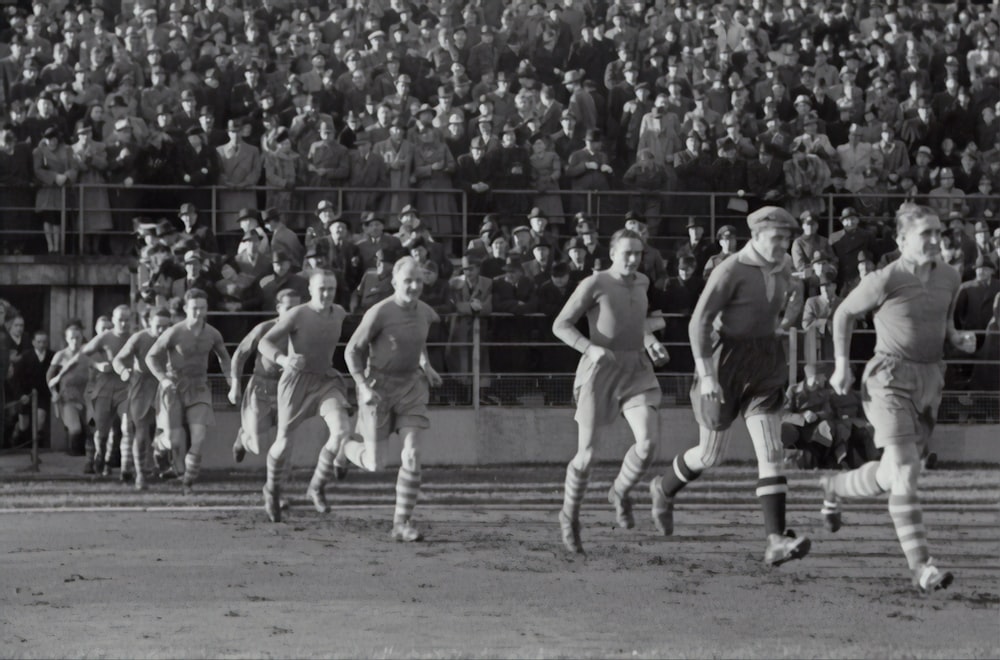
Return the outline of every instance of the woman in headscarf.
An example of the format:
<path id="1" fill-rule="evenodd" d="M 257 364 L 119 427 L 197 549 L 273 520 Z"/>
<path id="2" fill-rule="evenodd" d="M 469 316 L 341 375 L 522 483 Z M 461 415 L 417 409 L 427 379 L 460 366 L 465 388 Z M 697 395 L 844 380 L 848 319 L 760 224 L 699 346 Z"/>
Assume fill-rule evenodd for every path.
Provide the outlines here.
<path id="1" fill-rule="evenodd" d="M 35 211 L 41 215 L 49 254 L 62 253 L 61 212 L 64 207 L 68 209 L 75 206 L 72 190 L 65 189 L 78 179 L 77 163 L 70 148 L 63 141 L 58 130 L 54 127 L 49 127 L 44 132 L 41 140 L 33 153 L 33 168 L 35 176 L 40 185 L 36 194 Z"/>

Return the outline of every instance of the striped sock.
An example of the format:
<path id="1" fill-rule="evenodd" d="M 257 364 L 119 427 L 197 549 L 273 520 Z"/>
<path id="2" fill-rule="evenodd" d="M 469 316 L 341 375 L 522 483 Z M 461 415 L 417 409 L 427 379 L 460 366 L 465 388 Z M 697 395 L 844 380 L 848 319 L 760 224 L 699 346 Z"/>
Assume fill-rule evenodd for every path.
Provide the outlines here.
<path id="1" fill-rule="evenodd" d="M 701 475 L 700 471 L 692 470 L 685 461 L 683 452 L 674 457 L 671 469 L 664 473 L 661 484 L 664 494 L 669 498 L 673 497 L 690 482 L 696 479 Z"/>
<path id="2" fill-rule="evenodd" d="M 641 479 L 646 470 L 652 461 L 652 451 L 645 459 L 641 459 L 637 452 L 634 444 L 628 451 L 624 459 L 619 473 L 614 483 L 614 491 L 621 497 L 626 497 L 631 490 Z"/>
<path id="3" fill-rule="evenodd" d="M 418 498 L 421 482 L 421 474 L 419 469 L 413 470 L 404 467 L 400 467 L 398 474 L 396 486 L 396 499 L 394 515 L 394 524 L 402 523 L 409 520 Z"/>
<path id="4" fill-rule="evenodd" d="M 272 491 L 281 483 L 284 469 L 285 461 L 284 457 L 276 457 L 269 451 L 266 460 L 266 487 Z"/>
<path id="5" fill-rule="evenodd" d="M 895 529 L 910 569 L 915 569 L 929 561 L 929 554 L 926 537 L 926 531 L 922 521 L 922 512 L 919 500 L 916 494 L 897 495 L 891 493 L 888 507 Z"/>
<path id="6" fill-rule="evenodd" d="M 589 471 L 584 472 L 577 470 L 572 463 L 568 465 L 566 475 L 563 510 L 572 520 L 578 519 L 581 503 L 588 485 L 589 475 Z"/>
<path id="7" fill-rule="evenodd" d="M 131 466 L 129 464 L 129 459 L 132 455 L 132 447 L 133 439 L 131 433 L 127 432 L 123 432 L 120 440 L 121 471 L 123 474 L 132 472 Z"/>
<path id="8" fill-rule="evenodd" d="M 132 452 L 134 463 L 134 468 L 137 475 L 145 473 L 146 453 L 146 443 L 140 438 L 136 438 L 133 443 L 132 448 Z"/>
<path id="9" fill-rule="evenodd" d="M 872 497 L 882 494 L 886 490 L 878 483 L 877 472 L 879 465 L 879 461 L 870 461 L 858 468 L 847 472 L 841 472 L 832 477 L 832 486 L 835 496 L 846 498 Z"/>
<path id="10" fill-rule="evenodd" d="M 312 479 L 310 487 L 321 487 L 327 483 L 333 477 L 334 465 L 337 456 L 324 446 L 320 451 L 318 461 Z"/>
<path id="11" fill-rule="evenodd" d="M 757 483 L 756 494 L 760 501 L 763 515 L 766 534 L 784 534 L 786 524 L 786 513 L 787 479 L 783 476 L 760 478 Z"/>
<path id="12" fill-rule="evenodd" d="M 115 447 L 115 437 L 113 432 L 109 432 L 105 444 L 105 459 L 106 463 L 111 463 Z"/>
<path id="13" fill-rule="evenodd" d="M 189 451 L 185 457 L 185 468 L 184 481 L 187 483 L 193 483 L 198 477 L 200 473 L 201 459 L 200 455 Z"/>

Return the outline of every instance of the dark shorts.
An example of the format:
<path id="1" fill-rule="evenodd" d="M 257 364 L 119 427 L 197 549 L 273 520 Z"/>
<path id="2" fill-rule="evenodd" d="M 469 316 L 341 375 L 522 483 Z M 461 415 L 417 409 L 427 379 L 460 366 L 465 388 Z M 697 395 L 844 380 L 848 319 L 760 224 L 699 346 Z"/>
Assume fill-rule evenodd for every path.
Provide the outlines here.
<path id="1" fill-rule="evenodd" d="M 359 407 L 356 428 L 366 442 L 382 442 L 394 432 L 406 427 L 424 429 L 430 428 L 428 412 L 429 390 L 428 381 L 421 370 L 411 374 L 391 375 L 380 374 L 375 376 L 373 388 L 381 397 L 377 404 L 359 403 Z"/>
<path id="2" fill-rule="evenodd" d="M 577 408 L 574 418 L 578 424 L 593 428 L 611 424 L 623 411 L 635 407 L 646 407 L 659 408 L 662 394 L 651 363 L 644 351 L 614 351 L 615 361 L 595 364 L 585 355 L 581 358 L 577 368 L 573 390 Z"/>
<path id="3" fill-rule="evenodd" d="M 154 377 L 144 374 L 133 377 L 129 384 L 128 395 L 128 411 L 130 422 L 137 426 L 141 424 L 151 424 L 155 420 L 158 391 L 158 383 Z"/>
<path id="4" fill-rule="evenodd" d="M 874 439 L 877 447 L 914 442 L 921 443 L 928 439 L 935 425 L 943 389 L 945 368 L 943 363 L 920 363 L 884 354 L 877 354 L 867 363 L 862 380 L 862 397 L 865 414 L 874 429 Z"/>
<path id="5" fill-rule="evenodd" d="M 254 455 L 258 455 L 261 440 L 275 424 L 277 411 L 277 379 L 253 375 L 248 383 L 240 404 L 241 424 L 241 436 L 243 446 Z"/>
<path id="6" fill-rule="evenodd" d="M 288 433 L 310 417 L 325 415 L 333 407 L 338 407 L 348 411 L 350 407 L 346 394 L 346 388 L 343 378 L 338 374 L 331 375 L 309 373 L 297 370 L 289 371 L 282 371 L 277 388 L 277 413 L 278 427 Z"/>
<path id="7" fill-rule="evenodd" d="M 745 417 L 760 414 L 772 414 L 780 411 L 784 402 L 784 394 L 788 380 L 788 365 L 783 342 L 779 337 L 740 339 L 721 338 L 713 349 L 712 360 L 716 375 L 723 393 L 724 402 L 712 402 L 701 396 L 700 379 L 696 373 L 690 393 L 695 418 L 701 427 L 717 431 L 727 430 L 740 414 Z"/>

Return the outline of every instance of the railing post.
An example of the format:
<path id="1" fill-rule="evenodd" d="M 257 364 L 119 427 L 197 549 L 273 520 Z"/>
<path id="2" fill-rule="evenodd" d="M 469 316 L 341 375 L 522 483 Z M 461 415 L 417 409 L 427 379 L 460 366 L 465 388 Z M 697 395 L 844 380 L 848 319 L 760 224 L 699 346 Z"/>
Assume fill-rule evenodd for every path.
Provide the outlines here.
<path id="1" fill-rule="evenodd" d="M 85 184 L 80 184 L 78 196 L 78 241 L 79 255 L 83 256 L 85 251 L 84 228 L 84 212 Z"/>
<path id="2" fill-rule="evenodd" d="M 31 394 L 31 399 L 30 410 L 31 416 L 30 423 L 31 447 L 31 456 L 32 472 L 39 472 L 38 447 L 38 433 L 37 422 L 38 400 L 37 390 L 32 389 Z"/>
<path id="3" fill-rule="evenodd" d="M 467 246 L 469 245 L 468 226 L 468 200 L 466 190 L 461 190 L 461 210 L 462 240 L 460 254 L 464 254 Z"/>
<path id="4" fill-rule="evenodd" d="M 588 190 L 586 193 L 586 206 L 587 210 L 586 213 L 587 217 L 593 219 L 593 191 Z"/>
<path id="5" fill-rule="evenodd" d="M 66 255 L 66 247 L 68 215 L 67 202 L 67 191 L 65 185 L 61 187 L 60 231 L 61 235 L 59 245 L 61 254 Z"/>
<path id="6" fill-rule="evenodd" d="M 472 405 L 474 410 L 479 410 L 480 406 L 480 383 L 481 361 L 480 355 L 481 347 L 481 318 L 477 315 L 473 317 L 472 350 L 472 369 L 473 373 L 472 396 Z"/>
<path id="7" fill-rule="evenodd" d="M 828 220 L 828 231 L 827 236 L 829 237 L 834 231 L 834 204 L 835 198 L 833 193 L 829 193 L 828 196 L 827 210 Z"/>
<path id="8" fill-rule="evenodd" d="M 716 230 L 716 197 L 714 192 L 711 192 L 709 198 L 710 206 L 709 210 L 710 214 L 710 231 L 709 236 L 715 236 Z"/>
<path id="9" fill-rule="evenodd" d="M 789 328 L 788 336 L 789 340 L 788 360 L 789 376 L 789 385 L 794 386 L 797 381 L 798 344 L 798 329 L 793 326 Z"/>
<path id="10" fill-rule="evenodd" d="M 210 188 L 211 198 L 211 206 L 210 210 L 211 216 L 211 228 L 214 235 L 218 236 L 218 224 L 217 211 L 218 207 L 217 200 L 217 187 L 213 184 Z"/>

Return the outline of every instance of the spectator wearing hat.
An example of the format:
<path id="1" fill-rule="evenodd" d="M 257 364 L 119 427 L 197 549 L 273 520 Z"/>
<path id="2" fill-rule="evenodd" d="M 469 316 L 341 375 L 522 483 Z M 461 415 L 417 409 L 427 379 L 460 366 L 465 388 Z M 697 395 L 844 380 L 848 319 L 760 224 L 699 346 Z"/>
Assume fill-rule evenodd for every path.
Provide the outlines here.
<path id="1" fill-rule="evenodd" d="M 558 193 L 562 176 L 563 165 L 553 146 L 551 139 L 543 133 L 536 133 L 528 139 L 530 151 L 528 158 L 530 185 L 536 192 L 533 199 L 533 207 L 529 215 L 529 221 L 534 213 L 545 219 L 546 225 L 551 224 L 560 225 L 564 223 L 564 211 L 561 197 Z"/>
<path id="2" fill-rule="evenodd" d="M 825 207 L 824 201 L 821 195 L 830 182 L 830 169 L 819 157 L 807 153 L 806 143 L 800 143 L 793 152 L 792 158 L 783 164 L 787 200 L 784 208 L 795 217 L 806 211 L 817 214 L 822 213 Z"/>
<path id="3" fill-rule="evenodd" d="M 211 205 L 211 192 L 205 188 L 212 185 L 218 180 L 219 170 L 217 151 L 207 144 L 205 135 L 199 125 L 187 127 L 183 139 L 178 141 L 175 158 L 178 170 L 179 183 L 190 186 L 192 190 L 181 193 L 182 197 L 197 207 L 206 208 Z"/>
<path id="4" fill-rule="evenodd" d="M 208 275 L 204 266 L 204 256 L 197 250 L 189 250 L 184 253 L 182 264 L 185 274 L 182 278 L 175 279 L 171 284 L 170 293 L 170 298 L 182 298 L 187 291 L 193 289 L 202 289 L 209 297 L 209 309 L 213 311 L 218 309 L 218 298 L 215 284 Z"/>
<path id="5" fill-rule="evenodd" d="M 336 138 L 333 122 L 324 119 L 318 123 L 318 139 L 309 146 L 307 156 L 303 162 L 303 175 L 306 185 L 321 189 L 310 191 L 306 194 L 306 207 L 310 208 L 317 204 L 330 194 L 330 189 L 343 189 L 350 180 L 350 161 L 348 150 Z"/>
<path id="6" fill-rule="evenodd" d="M 369 270 L 375 266 L 375 252 L 382 251 L 391 262 L 395 262 L 402 250 L 402 245 L 398 238 L 384 231 L 385 225 L 381 217 L 370 211 L 362 214 L 362 234 L 354 241 L 358 247 L 362 266 L 365 270 Z M 398 220 L 394 220 L 393 224 L 398 224 Z"/>
<path id="7" fill-rule="evenodd" d="M 803 308 L 801 327 L 803 331 L 815 333 L 816 339 L 815 353 L 811 356 L 807 355 L 807 362 L 816 359 L 823 361 L 832 361 L 834 357 L 832 337 L 832 328 L 829 323 L 841 299 L 837 294 L 837 284 L 834 276 L 829 273 L 823 273 L 818 280 L 818 294 L 807 298 Z"/>
<path id="8" fill-rule="evenodd" d="M 944 167 L 938 171 L 938 179 L 939 185 L 928 192 L 928 206 L 935 210 L 941 218 L 948 218 L 953 211 L 964 216 L 969 210 L 967 205 L 965 192 L 955 186 L 955 175 L 952 169 Z"/>
<path id="9" fill-rule="evenodd" d="M 981 219 L 976 221 L 973 230 L 973 235 L 975 246 L 974 250 L 972 251 L 973 259 L 977 259 L 981 256 L 985 257 L 989 259 L 994 250 L 991 240 L 991 234 L 990 225 L 984 220 Z"/>
<path id="10" fill-rule="evenodd" d="M 93 141 L 91 129 L 81 123 L 76 128 L 76 140 L 71 147 L 77 173 L 77 184 L 97 184 L 97 187 L 81 189 L 79 201 L 81 214 L 85 222 L 83 229 L 85 233 L 85 250 L 89 255 L 102 253 L 101 244 L 105 242 L 100 234 L 111 230 L 113 226 L 107 190 L 103 186 L 106 182 L 105 175 L 108 165 L 106 152 L 103 143 Z"/>
<path id="11" fill-rule="evenodd" d="M 844 290 L 845 285 L 859 276 L 858 269 L 858 255 L 863 252 L 867 255 L 874 255 L 874 238 L 872 234 L 860 227 L 860 217 L 853 207 L 843 209 L 841 216 L 842 231 L 833 233 L 830 238 L 830 243 L 838 265 L 837 282 L 839 290 Z"/>
<path id="12" fill-rule="evenodd" d="M 63 252 L 60 212 L 63 206 L 64 189 L 76 182 L 78 177 L 78 164 L 69 146 L 64 143 L 58 129 L 50 126 L 44 132 L 40 141 L 33 151 L 33 170 L 35 179 L 38 183 L 35 201 L 35 210 L 42 219 L 49 254 L 57 254 Z M 71 192 L 66 192 L 71 205 L 73 197 Z"/>
<path id="13" fill-rule="evenodd" d="M 889 217 L 889 200 L 887 196 L 887 187 L 881 179 L 881 168 L 872 166 L 865 169 L 863 173 L 864 183 L 858 191 L 854 200 L 854 206 L 862 219 L 871 228 L 877 227 L 881 222 Z"/>
<path id="14" fill-rule="evenodd" d="M 961 330 L 985 331 L 994 313 L 994 300 L 1000 292 L 1000 281 L 996 276 L 996 266 L 988 255 L 979 255 L 973 263 L 975 278 L 962 284 L 959 289 L 955 304 L 955 327 Z M 982 333 L 977 331 L 980 347 L 983 343 Z"/>
<path id="15" fill-rule="evenodd" d="M 467 198 L 467 211 L 470 227 L 482 223 L 485 215 L 493 211 L 493 187 L 499 174 L 497 161 L 492 154 L 487 154 L 483 139 L 477 136 L 472 138 L 470 142 L 469 153 L 457 157 L 456 184 L 465 191 Z"/>
<path id="16" fill-rule="evenodd" d="M 738 243 L 736 235 L 736 229 L 731 225 L 724 225 L 717 230 L 716 235 L 716 240 L 719 246 L 719 251 L 709 257 L 705 264 L 702 275 L 703 279 L 707 280 L 713 269 L 735 253 Z"/>
<path id="17" fill-rule="evenodd" d="M 365 130 L 355 137 L 354 149 L 350 150 L 350 170 L 349 191 L 345 197 L 345 212 L 348 223 L 356 227 L 360 227 L 360 218 L 364 212 L 380 208 L 385 192 L 390 182 L 390 173 L 385 160 L 373 153 L 372 140 Z"/>
<path id="18" fill-rule="evenodd" d="M 308 293 L 308 279 L 297 273 L 294 265 L 292 256 L 280 249 L 274 249 L 271 256 L 272 268 L 272 273 L 263 277 L 259 282 L 260 294 L 260 303 L 261 309 L 268 310 L 274 308 L 278 301 L 278 293 L 286 289 L 295 290 L 301 299 L 307 299 Z"/>
<path id="19" fill-rule="evenodd" d="M 839 162 L 846 175 L 846 188 L 852 192 L 858 192 L 864 185 L 864 171 L 871 167 L 881 169 L 881 163 L 876 162 L 877 154 L 870 143 L 862 141 L 861 133 L 863 129 L 860 125 L 855 123 L 849 127 L 847 143 L 836 147 Z"/>
<path id="20" fill-rule="evenodd" d="M 211 228 L 199 222 L 199 213 L 194 204 L 186 202 L 180 205 L 178 216 L 182 223 L 181 236 L 193 239 L 197 245 L 199 250 L 208 255 L 219 254 L 219 249 L 215 235 Z"/>
<path id="21" fill-rule="evenodd" d="M 533 328 L 533 324 L 523 315 L 533 313 L 537 310 L 536 287 L 534 281 L 525 275 L 520 257 L 516 255 L 508 255 L 504 261 L 501 274 L 492 280 L 492 312 L 511 315 L 491 319 L 491 341 L 500 344 L 517 344 L 530 342 Z M 492 346 L 490 350 L 490 361 L 495 371 L 503 373 L 524 373 L 529 371 L 531 351 L 523 350 L 509 350 L 511 346 Z M 518 405 L 517 398 L 509 394 L 501 394 L 500 398 L 502 405 Z"/>
<path id="22" fill-rule="evenodd" d="M 3 123 L 0 127 L 0 195 L 8 208 L 4 211 L 4 228 L 8 233 L 4 234 L 5 247 L 12 253 L 33 252 L 37 249 L 30 232 L 37 228 L 31 211 L 35 202 L 32 154 L 32 147 L 28 142 L 18 141 L 12 126 Z"/>
<path id="23" fill-rule="evenodd" d="M 667 169 L 656 161 L 654 152 L 646 147 L 638 150 L 635 163 L 628 168 L 623 176 L 623 183 L 626 188 L 640 193 L 629 197 L 630 211 L 648 220 L 650 233 L 656 234 L 661 220 L 663 191 L 671 190 L 676 187 L 676 182 L 671 180 Z"/>
<path id="24" fill-rule="evenodd" d="M 421 221 L 428 227 L 432 234 L 448 239 L 462 234 L 461 219 L 453 194 L 445 192 L 422 192 L 426 190 L 436 190 L 451 189 L 454 185 L 452 176 L 456 168 L 456 162 L 447 146 L 439 137 L 436 129 L 427 125 L 420 125 L 418 129 L 414 151 L 413 166 L 410 185 L 417 188 L 416 205 L 421 217 Z"/>
<path id="25" fill-rule="evenodd" d="M 747 194 L 749 207 L 753 210 L 767 204 L 776 202 L 784 196 L 784 174 L 782 162 L 775 155 L 769 144 L 761 143 L 758 149 L 757 157 L 747 164 Z"/>
<path id="26" fill-rule="evenodd" d="M 411 203 L 411 195 L 408 191 L 412 186 L 411 179 L 414 160 L 414 146 L 405 136 L 406 127 L 404 119 L 396 118 L 390 128 L 389 138 L 374 145 L 373 150 L 374 154 L 385 162 L 389 176 L 389 188 L 392 192 L 383 198 L 380 211 L 390 218 L 390 229 L 395 229 L 399 211 L 405 206 Z"/>
<path id="27" fill-rule="evenodd" d="M 480 29 L 480 39 L 478 43 L 470 48 L 468 58 L 465 62 L 467 73 L 472 80 L 478 80 L 485 72 L 496 73 L 499 60 L 500 50 L 495 42 L 495 36 L 494 29 L 489 25 L 482 25 Z"/>
<path id="28" fill-rule="evenodd" d="M 831 260 L 836 258 L 827 238 L 819 234 L 819 220 L 813 212 L 806 211 L 801 214 L 799 218 L 803 234 L 792 241 L 791 252 L 793 267 L 793 272 L 801 276 L 807 274 L 817 253 Z"/>
<path id="29" fill-rule="evenodd" d="M 352 294 L 349 308 L 352 314 L 362 314 L 379 302 L 392 295 L 392 272 L 395 259 L 393 255 L 378 249 L 373 255 L 372 267 L 366 270 L 356 288 Z"/>
<path id="30" fill-rule="evenodd" d="M 677 177 L 677 191 L 712 191 L 712 168 L 715 158 L 710 146 L 701 134 L 693 131 L 684 136 L 684 148 L 672 154 L 672 165 Z M 676 206 L 678 212 L 684 214 L 693 213 L 700 214 L 708 211 L 708 197 L 696 196 L 679 196 L 671 202 Z M 644 142 L 640 138 L 640 148 Z M 661 115 L 669 118 L 674 115 Z"/>
<path id="31" fill-rule="evenodd" d="M 825 365 L 809 362 L 804 368 L 806 377 L 788 388 L 785 398 L 786 403 L 782 412 L 781 439 L 784 448 L 798 454 L 797 463 L 803 469 L 827 468 L 834 467 L 847 457 L 846 447 L 841 441 L 834 448 L 832 425 L 836 423 L 831 400 L 835 394 L 827 381 L 828 374 Z"/>
<path id="32" fill-rule="evenodd" d="M 488 329 L 486 319 L 492 312 L 492 280 L 481 275 L 479 260 L 467 254 L 461 259 L 461 273 L 452 278 L 450 282 L 451 300 L 457 312 L 451 321 L 445 358 L 448 372 L 466 374 L 472 372 L 472 349 L 469 345 L 472 341 L 473 325 L 476 319 L 480 319 L 482 335 L 488 336 Z M 489 352 L 482 354 L 482 362 L 489 363 Z M 480 370 L 489 373 L 489 368 L 480 364 Z"/>
<path id="33" fill-rule="evenodd" d="M 349 310 L 351 296 L 365 271 L 359 248 L 352 236 L 346 220 L 340 215 L 334 213 L 332 202 L 322 202 L 323 210 L 319 213 L 322 220 L 323 235 L 314 243 L 314 250 L 322 256 L 327 268 L 337 275 L 337 284 L 336 303 Z"/>
<path id="34" fill-rule="evenodd" d="M 481 261 L 479 265 L 482 276 L 491 279 L 500 276 L 503 272 L 504 263 L 509 255 L 509 246 L 508 239 L 501 233 L 495 233 L 490 236 L 485 257 Z"/>
<path id="35" fill-rule="evenodd" d="M 257 210 L 256 191 L 249 189 L 257 185 L 261 177 L 262 163 L 259 149 L 245 142 L 242 137 L 242 123 L 238 120 L 230 120 L 227 125 L 228 142 L 216 149 L 219 165 L 218 185 L 223 189 L 218 192 L 218 227 L 223 231 L 234 231 L 239 221 L 238 211 L 245 208 Z"/>
<path id="36" fill-rule="evenodd" d="M 266 193 L 266 203 L 268 207 L 278 209 L 282 213 L 290 214 L 298 207 L 292 191 L 303 175 L 303 159 L 293 146 L 288 129 L 281 127 L 264 135 L 261 140 L 261 148 L 265 185 L 269 187 Z M 298 216 L 291 216 L 297 228 L 303 223 Z"/>
<path id="37" fill-rule="evenodd" d="M 896 131 L 894 125 L 888 122 L 882 122 L 880 126 L 879 139 L 873 146 L 874 152 L 874 161 L 879 164 L 880 174 L 879 179 L 894 184 L 899 180 L 900 173 L 909 172 L 911 165 L 910 156 L 904 143 L 895 137 Z"/>
<path id="38" fill-rule="evenodd" d="M 717 253 L 717 247 L 711 239 L 705 236 L 705 228 L 702 222 L 693 216 L 688 218 L 686 228 L 688 239 L 676 252 L 677 261 L 684 257 L 691 257 L 695 262 L 695 273 L 700 274 L 704 272 L 704 268 L 711 255 Z"/>
<path id="39" fill-rule="evenodd" d="M 569 157 L 566 168 L 566 175 L 570 182 L 570 186 L 572 190 L 583 192 L 603 191 L 611 189 L 609 177 L 614 173 L 607 155 L 603 150 L 602 135 L 598 129 L 591 128 L 586 131 L 584 139 L 584 148 L 576 151 Z M 569 212 L 574 212 L 582 210 L 588 205 L 586 195 L 579 194 L 569 197 Z"/>
<path id="40" fill-rule="evenodd" d="M 941 141 L 942 129 L 940 122 L 933 114 L 930 107 L 930 102 L 925 96 L 921 96 L 917 99 L 915 116 L 911 116 L 905 119 L 900 130 L 900 137 L 906 144 L 912 155 L 920 146 L 939 145 Z"/>
<path id="41" fill-rule="evenodd" d="M 568 265 L 569 269 L 570 281 L 574 286 L 594 272 L 593 262 L 591 258 L 587 245 L 582 236 L 576 236 L 568 241 L 564 246 L 564 262 Z"/>
<path id="42" fill-rule="evenodd" d="M 680 120 L 677 114 L 668 111 L 668 96 L 662 93 L 657 95 L 652 109 L 641 119 L 637 149 L 649 149 L 654 153 L 654 162 L 665 167 L 669 164 L 671 157 L 681 149 L 681 127 Z"/>
<path id="43" fill-rule="evenodd" d="M 165 69 L 159 66 L 155 66 L 151 69 L 149 84 L 141 90 L 139 106 L 140 110 L 140 116 L 150 125 L 154 124 L 161 105 L 172 109 L 179 104 L 178 92 L 167 85 L 167 73 Z"/>
<path id="44" fill-rule="evenodd" d="M 584 78 L 582 70 L 570 70 L 563 75 L 563 85 L 569 94 L 569 99 L 565 108 L 576 118 L 576 129 L 581 135 L 589 131 L 597 128 L 598 118 L 597 108 L 593 98 L 583 85 Z"/>

